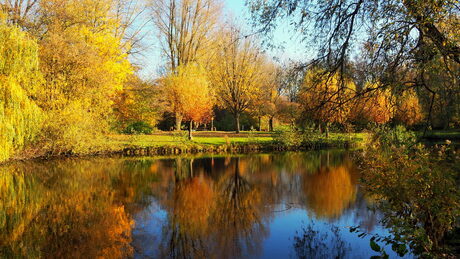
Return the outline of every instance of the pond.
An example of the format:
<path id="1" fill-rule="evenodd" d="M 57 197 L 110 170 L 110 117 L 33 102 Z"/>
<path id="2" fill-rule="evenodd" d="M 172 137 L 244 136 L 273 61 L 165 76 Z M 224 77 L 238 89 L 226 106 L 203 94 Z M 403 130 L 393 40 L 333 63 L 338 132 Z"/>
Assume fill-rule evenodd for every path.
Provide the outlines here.
<path id="1" fill-rule="evenodd" d="M 367 233 L 383 236 L 389 235 L 389 231 L 380 224 L 381 214 L 368 208 L 374 200 L 363 194 L 359 185 L 359 174 L 345 151 L 315 151 L 264 154 L 160 158 L 108 158 L 70 159 L 41 162 L 25 162 L 6 165 L 0 168 L 0 257 L 85 258 L 103 257 L 110 258 L 171 258 L 368 258 L 378 254 L 370 248 L 370 235 L 362 236 L 350 232 L 350 227 L 358 226 Z M 389 246 L 384 249 L 392 259 L 398 257 Z M 413 256 L 406 253 L 406 259 Z"/>

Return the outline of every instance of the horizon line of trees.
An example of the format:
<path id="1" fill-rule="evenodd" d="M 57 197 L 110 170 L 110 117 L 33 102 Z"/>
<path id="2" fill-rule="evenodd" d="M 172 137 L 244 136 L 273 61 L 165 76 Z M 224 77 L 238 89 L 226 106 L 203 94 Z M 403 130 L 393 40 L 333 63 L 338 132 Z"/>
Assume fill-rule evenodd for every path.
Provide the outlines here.
<path id="1" fill-rule="evenodd" d="M 232 129 L 239 133 L 241 128 L 262 130 L 264 123 L 271 132 L 277 123 L 301 127 L 314 123 L 317 130 L 327 133 L 332 125 L 345 131 L 365 129 L 368 124 L 400 123 L 412 127 L 421 126 L 437 128 L 460 127 L 459 66 L 455 59 L 456 34 L 458 14 L 446 9 L 449 15 L 434 24 L 440 33 L 448 36 L 443 40 L 453 48 L 438 46 L 433 37 L 422 41 L 424 47 L 416 46 L 417 52 L 406 52 L 406 45 L 399 51 L 405 55 L 391 62 L 395 50 L 390 43 L 371 38 L 359 46 L 360 58 L 350 58 L 347 46 L 330 45 L 328 55 L 309 63 L 303 60 L 284 64 L 277 63 L 262 50 L 263 43 L 253 35 L 245 35 L 239 26 L 224 19 L 222 2 L 214 0 L 158 0 L 154 1 L 114 0 L 0 0 L 0 162 L 15 156 L 82 153 L 96 152 L 105 142 L 107 134 L 118 133 L 150 132 L 154 128 L 181 130 L 183 124 L 187 124 L 192 139 L 192 128 Z M 154 82 L 141 79 L 137 74 L 138 66 L 133 63 L 133 58 L 144 51 L 146 38 L 144 26 L 150 22 L 156 29 L 156 39 L 160 44 L 164 59 L 163 74 Z M 261 10 L 278 10 L 268 2 L 248 1 L 253 15 L 260 18 L 277 18 L 280 13 L 257 13 Z M 387 32 L 387 39 L 400 45 L 400 39 Z M 331 37 L 327 43 L 340 43 L 342 38 Z M 256 19 L 260 25 L 266 24 L 270 29 L 271 22 Z M 425 57 L 422 68 L 417 57 Z M 418 8 L 421 3 L 404 3 Z M 337 28 L 337 35 L 343 35 L 343 28 Z M 343 50 L 338 57 L 334 50 Z M 256 9 L 266 4 L 268 9 Z"/>

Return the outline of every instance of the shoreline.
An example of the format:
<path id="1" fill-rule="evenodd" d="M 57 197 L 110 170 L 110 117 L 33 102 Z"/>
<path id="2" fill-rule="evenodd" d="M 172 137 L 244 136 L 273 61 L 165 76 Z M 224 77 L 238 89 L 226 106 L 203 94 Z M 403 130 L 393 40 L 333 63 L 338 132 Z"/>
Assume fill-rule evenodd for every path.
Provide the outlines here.
<path id="1" fill-rule="evenodd" d="M 192 143 L 173 145 L 152 145 L 148 146 L 134 145 L 122 145 L 118 147 L 101 148 L 93 152 L 87 153 L 73 153 L 71 152 L 59 154 L 48 154 L 32 156 L 18 156 L 14 157 L 9 160 L 0 163 L 0 166 L 10 164 L 17 162 L 32 161 L 45 161 L 58 159 L 73 158 L 111 157 L 113 156 L 128 157 L 149 157 L 191 154 L 245 154 L 250 153 L 273 152 L 298 151 L 306 151 L 328 149 L 347 149 L 358 148 L 362 145 L 363 141 L 339 140 L 341 141 L 314 141 L 297 146 L 287 146 L 274 141 L 259 143 L 250 143 L 215 144 L 211 144 L 201 145 L 197 143 Z"/>

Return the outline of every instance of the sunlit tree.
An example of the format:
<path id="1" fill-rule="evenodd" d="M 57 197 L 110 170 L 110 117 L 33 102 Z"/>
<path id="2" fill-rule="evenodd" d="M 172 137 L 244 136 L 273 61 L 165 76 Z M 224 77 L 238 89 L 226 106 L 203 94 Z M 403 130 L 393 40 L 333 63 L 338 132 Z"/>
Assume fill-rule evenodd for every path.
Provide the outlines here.
<path id="1" fill-rule="evenodd" d="M 43 16 L 43 33 L 40 37 L 40 67 L 45 79 L 44 87 L 37 96 L 37 101 L 40 107 L 47 112 L 48 118 L 46 122 L 43 135 L 47 140 L 44 146 L 54 152 L 87 152 L 101 141 L 103 133 L 108 131 L 108 119 L 112 111 L 113 98 L 117 91 L 122 89 L 127 77 L 132 71 L 131 65 L 127 58 L 127 50 L 123 49 L 122 38 L 115 33 L 120 21 L 116 14 L 112 1 L 108 0 L 66 1 L 42 0 L 40 10 Z"/>
<path id="2" fill-rule="evenodd" d="M 419 123 L 423 120 L 423 115 L 422 108 L 419 102 L 416 92 L 413 90 L 407 90 L 401 95 L 396 108 L 396 112 L 395 117 L 396 121 L 400 122 L 407 126 L 412 126 Z"/>
<path id="3" fill-rule="evenodd" d="M 152 0 L 152 8 L 153 20 L 159 32 L 159 37 L 162 47 L 163 54 L 167 57 L 167 71 L 176 72 L 176 69 L 181 66 L 186 66 L 190 63 L 202 63 L 203 58 L 209 54 L 210 47 L 213 43 L 213 34 L 217 29 L 218 20 L 221 14 L 222 5 L 219 1 L 207 0 Z M 180 130 L 183 114 L 179 113 L 175 113 L 176 121 L 176 130 Z"/>
<path id="4" fill-rule="evenodd" d="M 353 81 L 344 75 L 331 74 L 320 68 L 312 68 L 306 73 L 300 94 L 299 101 L 305 111 L 307 116 L 314 120 L 320 125 L 324 125 L 326 129 L 326 134 L 328 134 L 328 127 L 330 123 L 345 123 L 348 118 L 349 118 L 351 106 L 351 100 L 354 96 L 356 92 L 356 87 Z"/>
<path id="5" fill-rule="evenodd" d="M 357 122 L 365 122 L 363 123 L 372 122 L 378 124 L 384 124 L 390 121 L 394 116 L 395 109 L 396 103 L 396 99 L 391 92 L 390 89 L 383 89 L 379 88 L 379 85 L 372 85 L 368 84 L 362 89 L 363 93 L 360 97 L 355 100 L 352 109 L 351 120 Z M 377 90 L 372 89 L 377 87 Z"/>
<path id="6" fill-rule="evenodd" d="M 203 68 L 197 64 L 193 63 L 188 63 L 190 64 L 178 67 L 176 72 L 171 72 L 163 81 L 162 85 L 164 93 L 165 101 L 169 103 L 170 109 L 176 114 L 180 114 L 189 121 L 189 138 L 192 139 L 192 127 L 193 121 L 200 122 L 208 120 L 211 116 L 213 103 L 211 90 L 208 82 L 208 78 Z"/>
<path id="7" fill-rule="evenodd" d="M 4 20 L 3 14 L 0 11 L 0 162 L 10 158 L 14 153 L 33 141 L 39 132 L 43 118 L 43 114 L 40 108 L 35 104 L 36 94 L 41 85 L 42 81 L 41 75 L 38 69 L 38 48 L 36 42 L 25 32 L 21 31 L 18 27 L 7 25 Z"/>
<path id="8" fill-rule="evenodd" d="M 219 46 L 214 63 L 210 71 L 213 85 L 217 99 L 217 104 L 231 112 L 235 120 L 235 129 L 238 134 L 240 130 L 240 115 L 251 107 L 259 92 L 261 84 L 260 78 L 262 70 L 261 64 L 262 60 L 261 54 L 251 39 L 242 39 L 241 34 L 234 26 L 225 31 Z"/>

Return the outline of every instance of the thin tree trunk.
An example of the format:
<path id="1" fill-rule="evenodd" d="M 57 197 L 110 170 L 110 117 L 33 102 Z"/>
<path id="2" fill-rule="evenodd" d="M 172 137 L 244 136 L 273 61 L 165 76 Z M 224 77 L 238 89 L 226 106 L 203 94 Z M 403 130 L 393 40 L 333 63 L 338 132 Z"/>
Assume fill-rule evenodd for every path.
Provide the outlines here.
<path id="1" fill-rule="evenodd" d="M 273 117 L 270 117 L 269 120 L 269 130 L 271 133 L 274 129 L 273 122 Z"/>
<path id="2" fill-rule="evenodd" d="M 214 131 L 214 118 L 211 118 L 211 131 Z"/>
<path id="3" fill-rule="evenodd" d="M 436 93 L 432 91 L 432 96 L 429 109 L 429 112 L 427 117 L 426 122 L 423 133 L 423 137 L 425 137 L 429 126 L 431 122 L 432 111 L 435 99 Z"/>
<path id="4" fill-rule="evenodd" d="M 262 131 L 261 126 L 261 118 L 259 115 L 258 120 L 258 131 Z"/>
<path id="5" fill-rule="evenodd" d="M 326 137 L 327 138 L 329 138 L 329 123 L 326 123 L 325 127 Z"/>
<path id="6" fill-rule="evenodd" d="M 193 121 L 191 120 L 190 119 L 189 126 L 188 130 L 189 132 L 188 131 L 189 135 L 188 133 L 189 137 L 188 135 L 190 141 L 191 140 L 193 139 L 192 134 Z"/>
<path id="7" fill-rule="evenodd" d="M 240 115 L 239 113 L 235 113 L 235 119 L 236 133 L 240 133 Z"/>
<path id="8" fill-rule="evenodd" d="M 183 117 L 181 114 L 177 113 L 175 115 L 176 124 L 175 129 L 176 131 L 180 131 L 181 129 L 181 125 Z"/>

